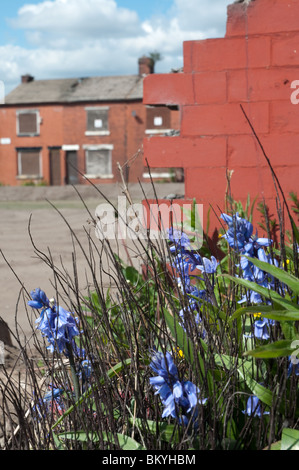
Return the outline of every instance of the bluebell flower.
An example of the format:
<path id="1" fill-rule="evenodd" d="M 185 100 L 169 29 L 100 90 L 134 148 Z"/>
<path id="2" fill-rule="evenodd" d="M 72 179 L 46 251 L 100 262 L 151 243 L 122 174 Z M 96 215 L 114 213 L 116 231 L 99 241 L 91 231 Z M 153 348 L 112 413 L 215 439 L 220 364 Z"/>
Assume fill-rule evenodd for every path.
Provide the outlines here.
<path id="1" fill-rule="evenodd" d="M 30 293 L 32 300 L 28 301 L 28 305 L 35 309 L 46 308 L 50 307 L 50 302 L 46 295 L 44 291 L 43 291 L 39 288 L 38 288 L 33 291 L 30 292 Z"/>
<path id="2" fill-rule="evenodd" d="M 194 425 L 196 424 L 194 420 L 197 416 L 197 412 L 196 408 L 197 404 L 206 404 L 206 399 L 201 400 L 199 397 L 200 391 L 196 385 L 189 381 L 180 381 L 177 368 L 170 353 L 167 351 L 165 355 L 160 352 L 155 351 L 152 356 L 152 360 L 150 364 L 151 369 L 158 375 L 150 378 L 150 383 L 156 390 L 155 394 L 159 394 L 162 403 L 164 407 L 162 415 L 162 418 L 170 416 L 178 420 L 180 424 L 188 425 L 192 415 L 192 421 Z"/>
<path id="3" fill-rule="evenodd" d="M 90 383 L 93 373 L 93 368 L 90 360 L 86 359 L 79 364 L 79 369 L 78 376 L 82 383 L 82 387 L 83 391 L 87 388 L 86 387 L 90 385 Z"/>
<path id="4" fill-rule="evenodd" d="M 243 411 L 243 413 L 248 415 L 249 416 L 260 417 L 260 419 L 263 415 L 267 415 L 271 414 L 267 411 L 262 411 L 261 407 L 261 403 L 258 397 L 254 395 L 253 395 L 251 396 L 250 396 L 247 402 L 246 408 L 247 409 Z"/>
<path id="5" fill-rule="evenodd" d="M 205 257 L 202 258 L 202 264 L 197 265 L 197 268 L 203 272 L 210 274 L 216 273 L 217 267 L 219 264 L 214 256 L 211 256 L 211 260 Z"/>
<path id="6" fill-rule="evenodd" d="M 226 233 L 223 237 L 228 241 L 229 246 L 242 253 L 249 253 L 247 254 L 253 257 L 255 255 L 254 251 L 261 247 L 269 246 L 272 244 L 272 240 L 265 238 L 258 238 L 257 234 L 253 237 L 253 226 L 250 222 L 245 219 L 241 218 L 238 213 L 237 213 L 232 216 L 222 213 L 220 217 L 225 221 L 228 226 L 228 229 Z"/>
<path id="7" fill-rule="evenodd" d="M 191 244 L 189 237 L 183 232 L 179 230 L 173 229 L 173 227 L 171 227 L 168 231 L 168 235 L 169 241 L 173 242 L 174 244 L 174 246 L 179 246 L 185 248 L 190 248 Z"/>
<path id="8" fill-rule="evenodd" d="M 49 386 L 49 391 L 45 394 L 43 398 L 39 400 L 37 404 L 33 407 L 33 411 L 37 413 L 40 418 L 44 417 L 51 412 L 57 412 L 61 414 L 64 410 L 64 404 L 62 398 L 62 394 L 64 393 L 64 389 L 55 386 L 51 384 Z"/>
<path id="9" fill-rule="evenodd" d="M 275 323 L 273 322 L 275 321 L 264 318 L 263 319 L 255 321 L 254 324 L 254 335 L 257 339 L 268 340 L 270 339 L 269 328 L 269 327 Z"/>
<path id="10" fill-rule="evenodd" d="M 289 356 L 288 359 L 289 362 L 288 363 L 287 377 L 289 378 L 292 375 L 293 371 L 295 375 L 298 376 L 299 376 L 299 362 L 298 358 L 294 358 L 291 356 Z"/>
<path id="11" fill-rule="evenodd" d="M 37 289 L 31 292 L 31 296 L 33 300 L 28 302 L 28 305 L 35 309 L 42 309 L 40 316 L 36 321 L 37 327 L 41 332 L 44 337 L 46 337 L 50 345 L 48 349 L 52 352 L 57 349 L 61 354 L 63 352 L 68 354 L 68 345 L 71 345 L 73 338 L 80 334 L 78 327 L 77 322 L 70 312 L 66 311 L 62 306 L 57 306 L 54 300 L 49 300 L 41 289 Z"/>
<path id="12" fill-rule="evenodd" d="M 257 318 L 253 325 L 254 330 L 253 334 L 249 335 L 244 335 L 244 337 L 248 337 L 250 338 L 255 337 L 260 340 L 269 340 L 270 338 L 270 329 L 272 325 L 275 325 L 275 321 L 271 319 L 263 318 L 261 314 L 262 313 L 257 313 L 253 315 Z"/>

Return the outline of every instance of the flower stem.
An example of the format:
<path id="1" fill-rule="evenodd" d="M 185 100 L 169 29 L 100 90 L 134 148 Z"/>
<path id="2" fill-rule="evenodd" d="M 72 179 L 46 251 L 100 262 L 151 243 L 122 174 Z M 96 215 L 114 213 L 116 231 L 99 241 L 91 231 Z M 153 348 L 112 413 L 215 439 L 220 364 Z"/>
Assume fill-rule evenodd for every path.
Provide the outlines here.
<path id="1" fill-rule="evenodd" d="M 69 357 L 70 364 L 70 368 L 71 374 L 74 390 L 76 402 L 78 402 L 78 401 L 80 397 L 80 391 L 79 380 L 76 371 L 76 367 L 73 354 L 72 348 L 70 344 L 67 344 L 67 349 Z"/>

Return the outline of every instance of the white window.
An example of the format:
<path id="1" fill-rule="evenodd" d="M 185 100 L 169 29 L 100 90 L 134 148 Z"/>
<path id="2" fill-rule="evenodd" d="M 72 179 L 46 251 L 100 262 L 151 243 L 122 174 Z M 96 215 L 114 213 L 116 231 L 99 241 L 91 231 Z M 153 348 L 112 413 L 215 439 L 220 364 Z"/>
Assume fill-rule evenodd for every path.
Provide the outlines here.
<path id="1" fill-rule="evenodd" d="M 160 116 L 155 116 L 154 119 L 154 126 L 162 126 L 163 122 L 163 118 Z"/>
<path id="2" fill-rule="evenodd" d="M 86 130 L 85 135 L 110 135 L 109 128 L 108 115 L 109 111 L 109 107 L 103 106 L 101 107 L 89 107 L 85 108 L 86 114 Z"/>
<path id="3" fill-rule="evenodd" d="M 25 148 L 21 149 L 18 149 L 18 178 L 29 179 L 27 178 L 34 179 L 38 179 L 42 178 L 40 148 Z"/>
<path id="4" fill-rule="evenodd" d="M 112 155 L 113 145 L 94 145 L 92 146 L 84 146 L 85 150 L 85 159 L 86 173 L 86 177 L 91 178 L 113 178 L 112 169 Z"/>
<path id="5" fill-rule="evenodd" d="M 40 134 L 40 116 L 38 110 L 34 110 L 28 109 L 30 110 L 17 110 L 17 135 L 22 136 L 35 136 Z"/>

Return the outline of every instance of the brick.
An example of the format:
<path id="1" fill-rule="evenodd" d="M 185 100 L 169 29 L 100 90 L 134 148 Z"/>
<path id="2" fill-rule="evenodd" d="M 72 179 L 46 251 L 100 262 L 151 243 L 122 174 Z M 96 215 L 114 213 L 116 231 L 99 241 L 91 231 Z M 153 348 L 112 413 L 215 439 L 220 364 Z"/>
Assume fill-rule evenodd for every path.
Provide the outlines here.
<path id="1" fill-rule="evenodd" d="M 244 134 L 251 134 L 251 130 L 247 121 L 239 105 L 232 103 L 233 104 L 217 105 L 191 106 L 185 106 L 182 111 L 181 134 L 183 136 L 225 135 Z M 267 133 L 269 126 L 269 118 L 268 103 L 254 103 L 250 104 L 244 103 L 244 109 L 257 133 Z"/>
<path id="2" fill-rule="evenodd" d="M 232 5 L 228 7 L 228 18 L 226 34 L 227 37 L 245 35 L 277 33 L 284 31 L 298 31 L 299 4 L 297 0 L 259 0 L 253 2 L 247 7 L 244 5 Z"/>
<path id="3" fill-rule="evenodd" d="M 270 133 L 298 133 L 299 125 L 299 105 L 293 104 L 290 99 L 288 102 L 283 102 L 275 101 L 270 104 Z"/>
<path id="4" fill-rule="evenodd" d="M 245 38 L 225 38 L 209 39 L 198 41 L 188 41 L 184 42 L 184 71 L 187 73 L 209 71 L 218 71 L 234 69 L 241 69 L 247 67 L 264 67 L 269 66 L 270 62 L 271 46 L 270 38 L 265 38 L 253 37 L 248 42 Z"/>
<path id="5" fill-rule="evenodd" d="M 144 79 L 144 86 L 143 104 L 149 104 L 156 105 L 160 104 L 169 105 L 192 104 L 194 103 L 194 93 L 192 79 L 192 75 L 183 73 L 173 73 L 171 74 L 151 74 Z"/>
<path id="6" fill-rule="evenodd" d="M 220 223 L 214 212 L 219 215 L 223 211 L 224 205 L 226 185 L 226 168 L 211 168 L 186 169 L 185 174 L 185 198 L 190 199 L 195 198 L 197 204 L 203 204 L 203 226 L 205 231 L 208 223 L 210 223 L 210 229 L 214 230 L 214 227 L 220 227 Z"/>
<path id="7" fill-rule="evenodd" d="M 280 167 L 276 169 L 276 175 L 283 190 L 288 201 L 289 199 L 289 193 L 292 191 L 298 194 L 298 182 L 299 166 L 297 162 L 297 165 L 292 167 L 288 166 Z"/>
<path id="8" fill-rule="evenodd" d="M 226 37 L 238 36 L 242 36 L 246 34 L 246 29 L 247 9 L 246 5 L 242 4 L 232 4 L 227 6 L 227 12 L 226 35 Z"/>
<path id="9" fill-rule="evenodd" d="M 299 32 L 295 33 L 281 34 L 272 39 L 272 66 L 299 66 Z M 297 79 L 299 79 L 299 73 L 297 73 Z"/>
<path id="10" fill-rule="evenodd" d="M 294 181 L 298 176 L 298 162 L 299 134 L 269 134 L 260 137 L 264 150 L 274 170 L 287 193 L 294 188 Z M 258 144 L 253 136 L 230 136 L 228 139 L 228 168 L 237 171 L 235 172 L 243 171 L 242 168 L 254 168 L 263 172 L 263 180 L 267 182 L 272 189 L 270 195 L 273 196 L 273 182 L 270 178 L 270 168 Z"/>
<path id="11" fill-rule="evenodd" d="M 200 73 L 193 74 L 193 79 L 195 95 L 195 104 L 214 104 L 218 103 L 222 104 L 227 101 L 227 80 L 226 78 L 227 72 L 204 72 Z"/>
<path id="12" fill-rule="evenodd" d="M 209 200 L 214 200 L 220 197 L 224 196 L 226 185 L 226 168 L 215 168 L 212 164 L 203 168 L 187 168 L 185 172 L 185 197 L 190 198 L 196 197 L 201 202 L 209 202 Z M 218 191 L 214 191 L 216 187 Z"/>
<path id="13" fill-rule="evenodd" d="M 266 166 L 266 161 L 262 154 L 261 150 L 254 136 L 250 135 L 241 135 L 237 136 L 228 136 L 228 169 L 235 169 L 241 167 L 257 167 Z"/>
<path id="14" fill-rule="evenodd" d="M 230 185 L 232 197 L 236 200 L 246 197 L 250 195 L 252 202 L 255 197 L 275 197 L 275 189 L 272 176 L 269 167 L 262 167 L 258 166 L 249 168 L 241 167 L 242 166 L 235 168 L 229 168 L 229 170 L 234 170 L 231 178 Z"/>
<path id="15" fill-rule="evenodd" d="M 204 167 L 208 161 L 210 166 L 226 166 L 226 138 L 222 137 L 193 138 L 171 137 L 152 137 L 144 139 L 144 156 L 150 166 L 159 168 L 172 167 Z"/>
<path id="16" fill-rule="evenodd" d="M 298 165 L 299 145 L 299 137 L 298 133 L 294 134 L 287 133 L 285 134 L 274 134 L 272 133 L 268 135 L 262 137 L 262 144 L 267 155 L 270 160 L 271 164 L 274 168 L 281 167 L 295 167 Z"/>
<path id="17" fill-rule="evenodd" d="M 289 101 L 292 92 L 291 85 L 294 80 L 299 79 L 299 68 L 273 68 L 269 69 L 256 69 L 228 71 L 228 102 L 235 102 L 248 101 L 252 102 L 261 101 L 284 100 Z"/>

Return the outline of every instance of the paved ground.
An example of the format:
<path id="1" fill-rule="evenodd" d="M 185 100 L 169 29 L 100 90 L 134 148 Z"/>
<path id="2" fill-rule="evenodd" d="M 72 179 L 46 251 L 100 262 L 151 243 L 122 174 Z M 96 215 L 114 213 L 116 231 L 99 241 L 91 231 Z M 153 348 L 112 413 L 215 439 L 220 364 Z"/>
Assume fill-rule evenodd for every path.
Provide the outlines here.
<path id="1" fill-rule="evenodd" d="M 53 280 L 53 274 L 51 270 L 41 259 L 37 257 L 29 235 L 29 220 L 31 220 L 30 231 L 34 242 L 39 250 L 47 254 L 48 248 L 56 263 L 72 273 L 72 257 L 73 247 L 69 228 L 61 216 L 66 218 L 72 229 L 82 242 L 84 247 L 88 248 L 87 238 L 84 229 L 93 230 L 88 221 L 89 215 L 73 188 L 69 187 L 41 187 L 35 188 L 25 187 L 19 188 L 1 187 L 0 193 L 0 315 L 8 324 L 12 330 L 16 331 L 16 322 L 23 331 L 25 336 L 30 335 L 31 330 L 24 306 L 23 298 L 18 304 L 19 293 L 25 290 L 29 292 L 38 286 L 47 292 L 49 297 L 54 296 L 52 284 Z M 103 197 L 92 188 L 80 186 L 78 189 L 89 209 L 93 214 L 97 205 L 103 202 Z M 184 195 L 184 185 L 179 183 L 166 183 L 154 185 L 159 199 L 172 194 Z M 118 195 L 122 195 L 122 187 L 115 185 L 106 185 L 100 188 L 109 200 L 115 203 Z M 77 247 L 76 255 L 80 281 L 83 288 L 86 284 L 85 273 L 86 262 L 82 253 Z M 139 185 L 131 185 L 129 189 L 134 202 L 139 202 L 144 198 Z M 142 185 L 147 198 L 153 197 L 154 193 L 151 185 Z M 59 211 L 55 210 L 46 200 L 50 200 Z"/>

